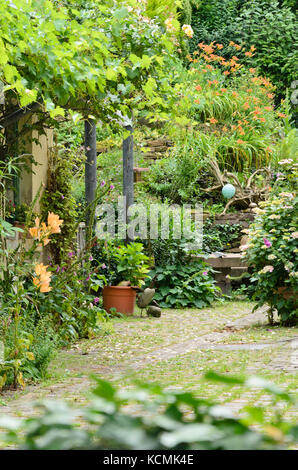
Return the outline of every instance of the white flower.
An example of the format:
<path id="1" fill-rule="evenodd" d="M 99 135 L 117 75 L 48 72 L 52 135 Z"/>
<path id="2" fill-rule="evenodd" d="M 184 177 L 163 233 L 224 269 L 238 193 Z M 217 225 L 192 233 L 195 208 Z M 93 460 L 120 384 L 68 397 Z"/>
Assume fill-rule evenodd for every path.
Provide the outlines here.
<path id="1" fill-rule="evenodd" d="M 285 270 L 289 272 L 293 267 L 294 266 L 293 263 L 289 262 L 285 265 Z"/>
<path id="2" fill-rule="evenodd" d="M 294 195 L 292 193 L 286 192 L 281 192 L 280 195 L 282 197 L 287 197 L 292 199 L 293 197 L 294 199 Z"/>
<path id="3" fill-rule="evenodd" d="M 246 251 L 249 247 L 251 245 L 245 244 L 247 245 L 241 245 L 240 248 L 241 251 Z"/>
<path id="4" fill-rule="evenodd" d="M 285 159 L 278 162 L 281 166 L 282 165 L 290 164 L 294 161 L 292 159 Z"/>
<path id="5" fill-rule="evenodd" d="M 294 232 L 291 234 L 291 236 L 292 238 L 297 239 L 298 237 L 298 231 Z"/>
<path id="6" fill-rule="evenodd" d="M 280 219 L 280 215 L 274 214 L 271 215 L 267 218 L 272 219 Z"/>
<path id="7" fill-rule="evenodd" d="M 269 260 L 273 260 L 277 258 L 276 255 L 272 254 L 271 253 L 268 257 Z"/>
<path id="8" fill-rule="evenodd" d="M 186 24 L 185 23 L 182 27 L 182 32 L 183 30 L 185 34 L 190 38 L 192 38 L 194 33 L 193 34 L 193 30 L 191 26 Z"/>
<path id="9" fill-rule="evenodd" d="M 258 208 L 253 208 L 252 211 L 253 212 L 260 215 L 261 214 L 265 214 L 265 210 L 263 210 L 257 207 Z"/>
<path id="10" fill-rule="evenodd" d="M 274 269 L 275 268 L 271 265 L 269 265 L 265 266 L 260 272 L 259 270 L 259 274 L 264 274 L 269 272 L 272 273 Z"/>

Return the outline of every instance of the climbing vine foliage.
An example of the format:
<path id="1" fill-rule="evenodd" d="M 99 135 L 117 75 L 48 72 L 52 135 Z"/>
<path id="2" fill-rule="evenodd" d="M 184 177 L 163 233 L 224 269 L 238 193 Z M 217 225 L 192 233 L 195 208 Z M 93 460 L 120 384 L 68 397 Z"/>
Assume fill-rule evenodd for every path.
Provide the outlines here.
<path id="1" fill-rule="evenodd" d="M 45 109 L 51 118 L 69 113 L 75 121 L 88 112 L 100 118 L 116 119 L 115 114 L 125 115 L 131 107 L 144 109 L 145 103 L 164 109 L 165 103 L 161 91 L 169 85 L 163 75 L 164 56 L 173 46 L 170 36 L 164 28 L 146 16 L 142 8 L 142 3 L 132 0 L 123 3 L 117 0 L 64 1 L 48 0 L 3 0 L 0 4 L 0 79 L 4 85 L 5 100 L 17 100 L 18 106 L 27 106 L 37 101 L 45 105 Z"/>

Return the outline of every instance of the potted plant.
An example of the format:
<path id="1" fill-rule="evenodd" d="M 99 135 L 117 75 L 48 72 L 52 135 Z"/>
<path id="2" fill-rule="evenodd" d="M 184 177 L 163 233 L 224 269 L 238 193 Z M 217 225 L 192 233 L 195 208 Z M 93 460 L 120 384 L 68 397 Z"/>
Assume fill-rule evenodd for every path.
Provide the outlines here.
<path id="1" fill-rule="evenodd" d="M 143 283 L 149 269 L 148 262 L 149 258 L 143 253 L 143 244 L 134 242 L 126 245 L 114 247 L 110 256 L 110 265 L 114 265 L 114 270 L 111 274 L 109 285 L 103 287 L 103 305 L 105 310 L 110 312 L 113 307 L 118 312 L 129 315 L 133 315 L 136 298 L 136 292 Z"/>

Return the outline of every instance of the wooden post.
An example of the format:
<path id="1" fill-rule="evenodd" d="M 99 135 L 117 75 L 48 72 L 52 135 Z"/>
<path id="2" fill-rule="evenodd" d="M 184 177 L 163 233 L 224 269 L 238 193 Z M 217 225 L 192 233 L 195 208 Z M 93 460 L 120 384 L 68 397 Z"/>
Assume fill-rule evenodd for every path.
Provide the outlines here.
<path id="1" fill-rule="evenodd" d="M 96 150 L 96 121 L 91 119 L 85 119 L 85 152 L 86 156 L 85 171 L 85 197 L 87 205 L 93 202 L 95 198 L 96 194 L 97 180 L 97 170 L 96 159 L 97 155 Z M 89 224 L 90 220 L 89 219 L 91 214 L 87 214 L 86 221 L 86 228 Z"/>
<path id="2" fill-rule="evenodd" d="M 128 137 L 123 140 L 123 195 L 125 199 L 126 210 L 125 219 L 127 224 L 129 221 L 127 215 L 128 208 L 134 203 L 134 173 L 133 166 L 134 168 L 133 145 L 133 129 L 132 124 L 124 127 L 130 133 Z"/>

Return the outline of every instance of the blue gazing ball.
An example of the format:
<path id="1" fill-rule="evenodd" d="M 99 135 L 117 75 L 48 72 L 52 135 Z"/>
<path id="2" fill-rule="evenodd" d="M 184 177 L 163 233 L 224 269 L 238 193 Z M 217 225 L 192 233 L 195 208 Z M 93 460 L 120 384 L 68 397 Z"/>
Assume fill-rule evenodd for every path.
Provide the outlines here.
<path id="1" fill-rule="evenodd" d="M 222 192 L 223 196 L 227 199 L 230 199 L 235 195 L 236 191 L 235 187 L 231 184 L 227 184 L 222 188 Z"/>

